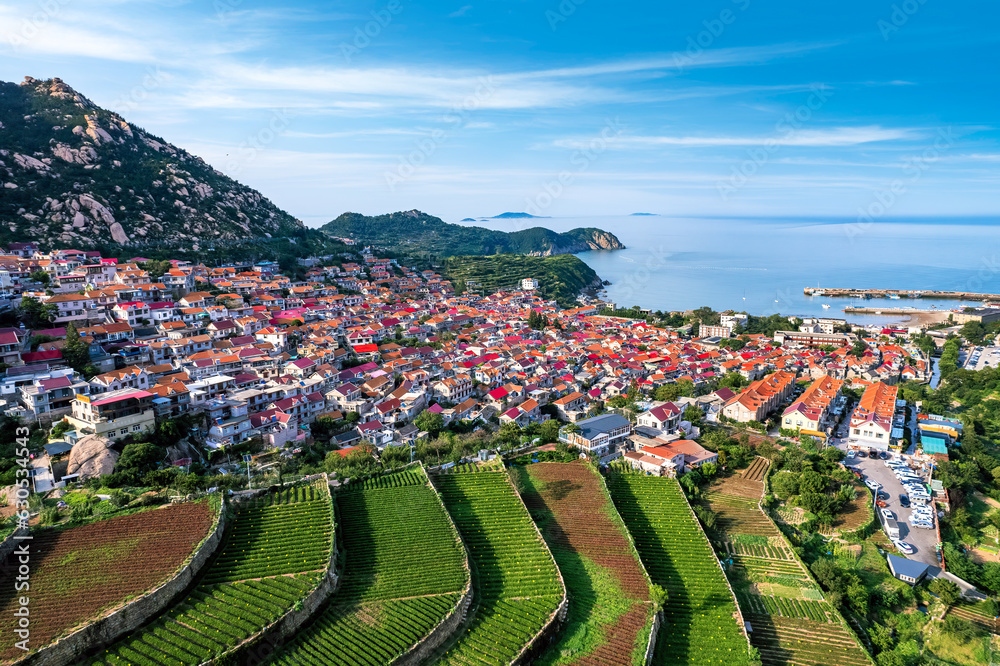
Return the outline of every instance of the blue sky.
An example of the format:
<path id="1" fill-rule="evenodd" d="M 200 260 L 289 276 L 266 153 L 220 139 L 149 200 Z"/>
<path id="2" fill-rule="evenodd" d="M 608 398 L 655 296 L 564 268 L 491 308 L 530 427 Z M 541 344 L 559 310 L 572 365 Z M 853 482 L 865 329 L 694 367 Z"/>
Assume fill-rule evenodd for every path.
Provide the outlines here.
<path id="1" fill-rule="evenodd" d="M 1000 212 L 1000 149 L 998 145 L 1000 6 L 994 2 L 843 0 L 837 3 L 737 0 L 692 3 L 612 2 L 608 0 L 299 2 L 268 3 L 255 0 L 27 0 L 0 2 L 0 80 L 59 77 L 101 105 L 209 161 L 314 226 L 348 210 L 371 214 L 416 208 L 450 219 L 519 210 L 554 216 L 612 215 L 643 211 L 669 215 L 828 216 L 992 215 Z"/>

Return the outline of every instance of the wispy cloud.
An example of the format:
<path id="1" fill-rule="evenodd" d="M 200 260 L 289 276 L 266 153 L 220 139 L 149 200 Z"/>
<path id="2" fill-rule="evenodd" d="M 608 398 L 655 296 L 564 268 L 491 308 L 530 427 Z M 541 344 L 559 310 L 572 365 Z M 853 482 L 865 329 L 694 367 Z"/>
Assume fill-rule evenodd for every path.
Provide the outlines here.
<path id="1" fill-rule="evenodd" d="M 660 146 L 671 146 L 700 148 L 711 147 L 751 147 L 769 144 L 774 145 L 808 147 L 843 147 L 879 142 L 915 139 L 918 131 L 908 128 L 883 128 L 879 126 L 859 127 L 841 127 L 817 130 L 803 130 L 775 136 L 706 136 L 684 135 L 671 136 L 639 135 L 624 135 L 618 138 L 611 147 L 652 148 Z M 554 141 L 553 145 L 562 148 L 580 149 L 587 146 L 589 139 L 568 138 Z"/>
<path id="2" fill-rule="evenodd" d="M 465 5 L 459 9 L 447 15 L 450 18 L 456 18 L 464 16 L 472 9 L 472 5 Z"/>

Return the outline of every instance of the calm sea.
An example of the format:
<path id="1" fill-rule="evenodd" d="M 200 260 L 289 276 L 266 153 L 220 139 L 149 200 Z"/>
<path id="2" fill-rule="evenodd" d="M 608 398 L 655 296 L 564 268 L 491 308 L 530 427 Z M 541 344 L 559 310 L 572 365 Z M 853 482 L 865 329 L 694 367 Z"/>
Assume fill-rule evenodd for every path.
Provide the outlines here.
<path id="1" fill-rule="evenodd" d="M 851 299 L 804 296 L 803 287 L 894 288 L 924 290 L 937 289 L 1000 293 L 1000 227 L 997 220 L 975 219 L 955 220 L 925 219 L 878 221 L 867 224 L 841 219 L 677 218 L 658 216 L 599 217 L 490 220 L 462 223 L 509 231 L 540 225 L 561 232 L 577 227 L 596 227 L 612 232 L 628 247 L 620 251 L 592 251 L 577 255 L 613 285 L 607 287 L 607 298 L 622 306 L 638 305 L 656 310 L 684 310 L 706 305 L 718 310 L 731 308 L 757 314 L 811 315 L 845 317 L 841 309 L 852 303 Z M 870 299 L 853 304 L 880 307 L 956 308 L 971 305 L 967 302 L 925 299 L 915 300 Z M 849 321 L 862 323 L 897 321 L 900 317 L 850 315 Z"/>

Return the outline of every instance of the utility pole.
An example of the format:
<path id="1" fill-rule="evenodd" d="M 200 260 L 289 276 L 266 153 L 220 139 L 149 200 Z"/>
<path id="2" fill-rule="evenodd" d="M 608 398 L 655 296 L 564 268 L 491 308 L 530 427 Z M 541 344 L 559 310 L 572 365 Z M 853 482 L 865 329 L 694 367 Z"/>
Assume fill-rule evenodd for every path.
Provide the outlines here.
<path id="1" fill-rule="evenodd" d="M 243 458 L 247 465 L 248 485 L 249 489 L 252 490 L 252 483 L 250 474 L 250 470 L 251 454 L 243 454 Z"/>

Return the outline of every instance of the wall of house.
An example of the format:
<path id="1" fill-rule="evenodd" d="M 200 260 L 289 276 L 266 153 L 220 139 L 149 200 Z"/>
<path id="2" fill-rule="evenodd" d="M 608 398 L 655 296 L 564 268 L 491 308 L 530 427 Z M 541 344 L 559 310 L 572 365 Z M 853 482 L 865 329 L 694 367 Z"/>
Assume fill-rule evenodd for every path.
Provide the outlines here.
<path id="1" fill-rule="evenodd" d="M 222 540 L 226 525 L 226 511 L 224 506 L 219 512 L 215 525 L 186 564 L 168 581 L 156 589 L 141 596 L 114 612 L 48 645 L 19 662 L 20 666 L 65 666 L 81 663 L 85 654 L 93 649 L 109 645 L 124 635 L 138 628 L 176 602 L 178 597 L 184 592 L 211 557 Z"/>

